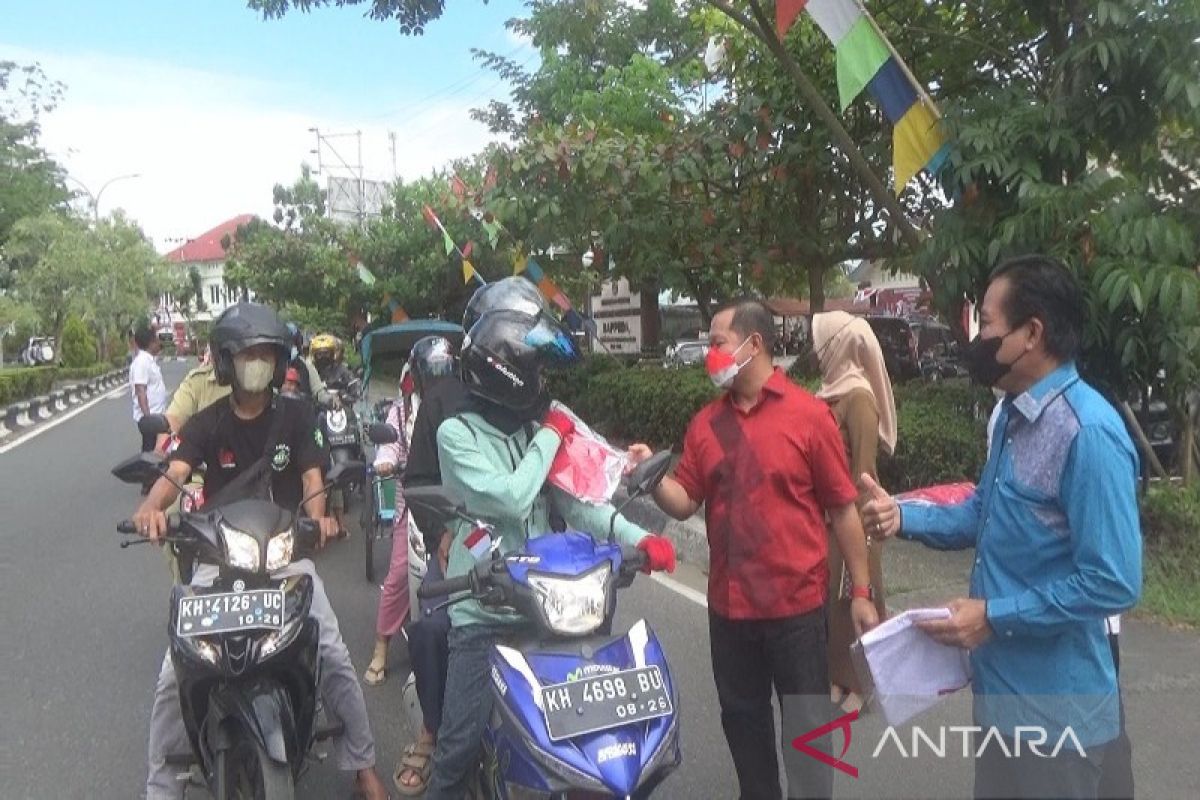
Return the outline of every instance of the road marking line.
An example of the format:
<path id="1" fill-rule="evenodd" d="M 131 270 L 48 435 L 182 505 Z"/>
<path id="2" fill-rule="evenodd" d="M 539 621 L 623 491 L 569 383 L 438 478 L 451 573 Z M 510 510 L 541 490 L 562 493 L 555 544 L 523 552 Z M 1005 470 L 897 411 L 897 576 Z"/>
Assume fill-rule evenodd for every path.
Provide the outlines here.
<path id="1" fill-rule="evenodd" d="M 668 589 L 701 606 L 707 608 L 708 606 L 706 595 L 694 589 L 659 572 L 655 572 L 650 575 L 651 579 Z"/>
<path id="2" fill-rule="evenodd" d="M 60 416 L 53 418 L 42 425 L 24 434 L 0 447 L 0 455 L 4 454 L 25 442 L 53 428 L 90 408 L 100 402 L 125 393 L 128 389 L 127 385 L 119 385 L 108 392 L 92 399 L 86 403 Z"/>

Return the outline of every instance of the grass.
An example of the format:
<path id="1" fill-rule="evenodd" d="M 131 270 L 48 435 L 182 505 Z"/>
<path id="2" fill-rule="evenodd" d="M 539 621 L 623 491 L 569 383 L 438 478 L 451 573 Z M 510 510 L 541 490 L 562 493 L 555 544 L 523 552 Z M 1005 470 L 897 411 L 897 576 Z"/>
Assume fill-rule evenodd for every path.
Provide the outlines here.
<path id="1" fill-rule="evenodd" d="M 1186 549 L 1163 552 L 1153 548 L 1147 548 L 1144 563 L 1144 580 L 1142 597 L 1137 613 L 1150 616 L 1171 624 L 1200 628 L 1200 547 Z"/>

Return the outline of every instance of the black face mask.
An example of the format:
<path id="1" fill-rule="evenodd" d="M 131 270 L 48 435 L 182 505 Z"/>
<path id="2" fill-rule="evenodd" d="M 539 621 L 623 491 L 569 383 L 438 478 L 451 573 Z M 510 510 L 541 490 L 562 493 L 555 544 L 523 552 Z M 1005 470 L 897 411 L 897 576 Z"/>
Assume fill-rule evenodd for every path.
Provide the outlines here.
<path id="1" fill-rule="evenodd" d="M 997 360 L 998 352 L 1007 336 L 1015 332 L 1013 327 L 1009 332 L 1000 336 L 985 338 L 978 336 L 967 344 L 963 351 L 963 361 L 971 379 L 978 384 L 989 388 L 994 386 L 1011 371 L 1014 365 L 1024 357 L 1026 350 L 1011 363 L 1004 363 Z"/>

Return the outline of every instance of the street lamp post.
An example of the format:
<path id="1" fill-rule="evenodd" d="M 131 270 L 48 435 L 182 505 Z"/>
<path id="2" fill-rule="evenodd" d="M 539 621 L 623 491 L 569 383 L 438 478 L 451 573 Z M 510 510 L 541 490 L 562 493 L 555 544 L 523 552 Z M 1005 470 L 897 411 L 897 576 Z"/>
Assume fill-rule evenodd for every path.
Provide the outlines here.
<path id="1" fill-rule="evenodd" d="M 94 195 L 89 188 L 80 180 L 72 176 L 67 176 L 67 178 L 75 183 L 85 191 L 91 201 L 94 223 L 98 224 L 99 219 L 98 206 L 99 201 L 104 191 L 112 184 L 121 180 L 132 179 L 141 177 L 140 173 L 132 173 L 114 177 L 105 182 Z"/>

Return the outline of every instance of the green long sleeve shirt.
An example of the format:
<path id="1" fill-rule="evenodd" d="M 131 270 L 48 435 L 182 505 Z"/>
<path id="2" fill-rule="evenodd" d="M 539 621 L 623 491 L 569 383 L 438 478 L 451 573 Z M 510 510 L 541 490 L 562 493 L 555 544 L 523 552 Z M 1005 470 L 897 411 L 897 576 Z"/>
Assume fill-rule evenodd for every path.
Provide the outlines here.
<path id="1" fill-rule="evenodd" d="M 544 427 L 531 434 L 524 428 L 508 436 L 475 413 L 464 413 L 442 422 L 437 434 L 442 483 L 462 496 L 469 514 L 495 526 L 493 535 L 500 540 L 500 553 L 507 554 L 524 548 L 525 540 L 551 532 L 550 510 L 555 509 L 572 529 L 591 534 L 598 539 L 606 538 L 614 508 L 607 504 L 599 506 L 587 503 L 546 482 L 561 440 L 556 432 Z M 475 624 L 516 624 L 522 621 L 518 615 L 483 608 L 473 599 L 450 607 L 451 622 L 456 626 Z M 454 536 L 449 555 L 447 577 L 460 576 L 472 569 L 476 561 L 463 542 L 472 527 L 463 521 L 451 525 Z M 619 515 L 614 529 L 619 542 L 635 546 L 648 532 Z"/>

